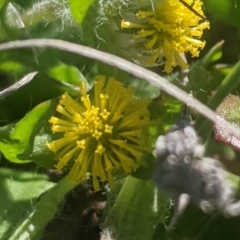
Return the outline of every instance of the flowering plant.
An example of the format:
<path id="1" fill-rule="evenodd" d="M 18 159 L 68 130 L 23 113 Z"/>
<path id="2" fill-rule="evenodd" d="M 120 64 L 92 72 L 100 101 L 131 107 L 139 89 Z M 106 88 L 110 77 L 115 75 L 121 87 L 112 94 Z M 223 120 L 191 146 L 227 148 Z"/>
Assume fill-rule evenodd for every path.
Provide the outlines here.
<path id="1" fill-rule="evenodd" d="M 147 151 L 151 152 L 151 146 L 147 147 L 147 134 L 142 130 L 150 125 L 149 113 L 147 107 L 151 101 L 147 100 L 138 100 L 133 98 L 133 89 L 124 87 L 116 79 L 112 78 L 107 79 L 105 76 L 98 76 L 94 85 L 94 100 L 91 101 L 89 96 L 86 91 L 85 83 L 81 83 L 80 88 L 81 95 L 80 102 L 75 101 L 66 93 L 62 96 L 59 104 L 56 110 L 61 114 L 63 118 L 51 117 L 49 121 L 52 125 L 52 133 L 61 132 L 65 133 L 63 137 L 47 144 L 49 149 L 57 154 L 57 158 L 58 162 L 56 168 L 60 170 L 72 160 L 71 165 L 71 170 L 68 177 L 73 181 L 82 182 L 86 177 L 87 172 L 91 173 L 93 180 L 93 186 L 96 191 L 100 190 L 99 181 L 108 181 L 110 187 L 114 186 L 113 172 L 120 168 L 124 170 L 126 175 L 136 170 L 140 161 L 142 154 Z"/>

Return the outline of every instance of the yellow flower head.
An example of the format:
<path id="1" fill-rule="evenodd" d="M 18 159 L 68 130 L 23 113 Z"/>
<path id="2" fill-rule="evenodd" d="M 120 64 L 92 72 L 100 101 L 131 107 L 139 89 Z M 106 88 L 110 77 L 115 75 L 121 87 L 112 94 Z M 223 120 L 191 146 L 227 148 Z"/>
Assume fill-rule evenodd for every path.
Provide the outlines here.
<path id="1" fill-rule="evenodd" d="M 93 180 L 93 186 L 95 190 L 100 190 L 99 180 L 109 182 L 110 187 L 114 186 L 113 173 L 116 169 L 122 168 L 126 175 L 137 169 L 140 158 L 145 151 L 151 151 L 151 148 L 144 147 L 146 137 L 143 133 L 143 128 L 150 125 L 149 114 L 147 107 L 151 100 L 138 100 L 133 98 L 133 88 L 126 88 L 119 82 L 113 78 L 106 79 L 106 76 L 98 76 L 95 83 L 94 90 L 94 101 L 92 101 L 87 93 L 84 83 L 80 86 L 81 96 L 79 101 L 75 101 L 66 93 L 62 96 L 59 104 L 56 110 L 61 114 L 61 118 L 55 117 L 51 117 L 49 121 L 52 125 L 52 133 L 60 132 L 64 134 L 62 138 L 53 141 L 47 144 L 48 148 L 52 151 L 56 153 L 58 162 L 56 166 L 59 170 L 66 166 L 71 169 L 68 176 L 71 180 L 80 182 L 85 179 L 87 173 L 91 173 Z"/>
<path id="2" fill-rule="evenodd" d="M 186 52 L 190 52 L 193 57 L 199 56 L 199 51 L 205 46 L 205 42 L 195 38 L 201 38 L 204 29 L 209 28 L 209 22 L 200 17 L 204 15 L 201 8 L 202 3 L 201 0 L 183 0 L 184 4 L 177 0 L 157 0 L 153 11 L 139 11 L 136 13 L 136 17 L 134 21 L 128 21 L 122 20 L 121 25 L 121 29 L 130 29 L 134 32 L 133 39 L 135 43 L 135 47 L 139 49 L 140 55 L 147 56 L 147 61 L 144 65 L 149 67 L 158 65 L 165 64 L 164 70 L 168 73 L 172 71 L 172 68 L 179 64 L 185 70 L 188 66 L 180 55 Z"/>

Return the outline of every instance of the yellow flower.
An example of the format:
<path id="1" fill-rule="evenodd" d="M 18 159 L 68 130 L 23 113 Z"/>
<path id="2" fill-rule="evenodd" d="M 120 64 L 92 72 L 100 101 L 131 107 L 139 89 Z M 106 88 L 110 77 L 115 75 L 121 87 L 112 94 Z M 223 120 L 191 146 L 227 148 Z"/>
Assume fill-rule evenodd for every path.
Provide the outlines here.
<path id="1" fill-rule="evenodd" d="M 68 176 L 71 180 L 79 182 L 83 181 L 86 177 L 87 172 L 91 174 L 93 179 L 93 186 L 96 191 L 100 189 L 99 181 L 108 181 L 110 188 L 114 186 L 113 172 L 117 169 L 121 169 L 127 174 L 129 174 L 137 169 L 139 165 L 139 161 L 143 153 L 147 151 L 151 152 L 152 148 L 146 147 L 146 135 L 143 130 L 147 126 L 151 125 L 147 108 L 151 100 L 138 100 L 133 98 L 133 88 L 126 88 L 119 82 L 113 78 L 108 79 L 104 76 L 98 76 L 95 83 L 94 90 L 94 100 L 91 100 L 83 83 L 80 85 L 81 96 L 79 101 L 75 101 L 66 93 L 62 96 L 59 104 L 56 110 L 60 113 L 61 117 L 51 117 L 49 121 L 52 125 L 52 133 L 60 132 L 65 134 L 59 139 L 51 142 L 47 144 L 48 148 L 57 155 L 57 163 L 56 168 L 60 170 L 66 166 L 71 169 Z"/>
<path id="2" fill-rule="evenodd" d="M 186 52 L 190 52 L 193 57 L 198 57 L 200 49 L 201 49 L 205 46 L 205 42 L 195 38 L 201 38 L 204 29 L 209 28 L 209 22 L 200 17 L 204 15 L 201 8 L 202 3 L 201 0 L 183 0 L 186 4 L 181 3 L 179 0 L 159 0 L 155 5 L 153 11 L 139 11 L 136 13 L 136 17 L 134 21 L 128 21 L 122 20 L 121 25 L 121 29 L 125 28 L 134 30 L 133 38 L 135 47 L 139 49 L 140 55 L 145 56 L 147 55 L 147 62 L 144 64 L 149 67 L 158 65 L 165 64 L 164 70 L 168 73 L 172 71 L 172 68 L 179 64 L 183 70 L 189 67 L 180 55 Z M 185 6 L 189 4 L 189 8 Z"/>

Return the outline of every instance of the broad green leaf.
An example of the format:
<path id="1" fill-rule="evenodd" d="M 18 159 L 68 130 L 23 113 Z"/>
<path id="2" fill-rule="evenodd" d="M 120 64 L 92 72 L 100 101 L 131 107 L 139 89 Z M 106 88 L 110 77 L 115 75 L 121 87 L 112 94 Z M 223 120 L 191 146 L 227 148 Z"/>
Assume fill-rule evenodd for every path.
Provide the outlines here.
<path id="1" fill-rule="evenodd" d="M 48 168 L 48 169 L 53 168 L 56 163 L 55 158 L 56 157 L 54 153 L 48 149 L 47 144 L 48 142 L 52 141 L 52 135 L 46 134 L 41 134 L 36 136 L 35 136 L 33 148 L 33 152 L 32 153 L 29 157 L 30 160 L 41 166 Z"/>
<path id="2" fill-rule="evenodd" d="M 123 240 L 127 239 L 150 240 L 153 238 L 156 228 L 157 224 L 160 222 L 165 223 L 165 218 L 168 214 L 169 200 L 161 195 L 156 188 L 152 181 L 146 181 L 140 180 L 130 176 L 128 176 L 125 181 L 122 187 L 117 186 L 111 191 L 106 208 L 105 216 L 103 226 L 104 229 L 110 229 L 114 239 Z"/>
<path id="3" fill-rule="evenodd" d="M 70 6 L 71 11 L 74 18 L 76 22 L 77 22 L 81 23 L 86 15 L 88 10 L 94 1 L 95 0 L 80 0 L 82 1 L 76 0 L 69 0 Z"/>
<path id="4" fill-rule="evenodd" d="M 1 191 L 0 206 L 0 223 L 1 221 L 0 230 L 0 236 L 1 240 L 9 240 L 12 233 L 16 228 L 29 214 L 32 211 L 34 203 L 40 195 L 54 186 L 54 183 L 47 181 L 47 176 L 42 174 L 27 172 L 16 170 L 4 168 L 0 168 L 0 187 Z"/>
<path id="5" fill-rule="evenodd" d="M 22 153 L 22 147 L 20 143 L 19 142 L 15 142 L 10 138 L 10 134 L 11 132 L 14 128 L 14 124 L 10 124 L 0 128 L 0 152 L 5 155 L 6 158 L 11 161 L 17 163 L 26 163 L 30 161 L 28 160 L 22 160 L 17 157 L 18 154 Z"/>
<path id="6" fill-rule="evenodd" d="M 17 226 L 12 233 L 8 240 L 14 240 L 18 239 L 25 240 L 38 240 L 40 234 L 42 234 L 47 224 L 53 219 L 57 212 L 59 206 L 63 201 L 67 193 L 74 188 L 78 183 L 71 181 L 64 177 L 58 184 L 53 187 L 42 196 L 41 197 L 38 202 L 33 205 L 31 211 L 28 212 L 28 216 L 23 219 L 22 223 Z"/>
<path id="7" fill-rule="evenodd" d="M 199 91 L 199 89 L 204 89 L 204 87 L 207 83 L 209 74 L 207 70 L 201 66 L 196 64 L 196 65 L 192 67 L 189 71 L 187 77 L 188 75 L 188 81 L 189 81 L 187 85 L 188 89 L 190 89 L 195 92 L 195 91 Z"/>
<path id="8" fill-rule="evenodd" d="M 206 225 L 211 217 L 211 216 L 208 215 L 204 213 L 198 208 L 196 206 L 190 205 L 189 205 L 182 215 L 180 217 L 175 230 L 175 234 L 181 238 L 193 238 L 200 232 L 201 232 L 204 227 L 205 223 Z"/>
<path id="9" fill-rule="evenodd" d="M 45 102 L 38 105 L 23 118 L 19 122 L 15 124 L 15 126 L 11 125 L 8 127 L 4 127 L 0 128 L 0 150 L 8 160 L 17 163 L 24 163 L 29 160 L 28 156 L 32 150 L 33 142 L 35 136 L 39 131 L 45 124 L 52 114 L 53 110 L 55 110 L 56 102 L 55 100 L 50 100 Z"/>
<path id="10" fill-rule="evenodd" d="M 81 73 L 77 68 L 73 66 L 69 66 L 65 64 L 61 64 L 51 69 L 50 69 L 48 75 L 53 78 L 62 81 L 66 82 L 70 84 L 78 86 L 80 81 L 84 80 L 86 81 L 84 77 Z"/>
<path id="11" fill-rule="evenodd" d="M 155 159 L 153 155 L 154 154 L 146 154 L 142 157 L 141 161 L 141 165 L 137 168 L 137 170 L 131 174 L 134 177 L 138 178 L 142 180 L 151 180 L 152 175 L 154 166 Z M 155 137 L 154 141 L 156 138 L 156 135 Z M 154 142 L 155 145 L 155 141 Z"/>
<path id="12" fill-rule="evenodd" d="M 11 133 L 10 135 L 11 139 L 16 140 L 23 143 L 25 150 L 30 143 L 32 143 L 34 137 L 45 124 L 52 114 L 56 107 L 56 100 L 49 100 L 38 105 L 31 111 L 21 120 L 16 124 L 14 129 Z"/>
<path id="13" fill-rule="evenodd" d="M 235 240 L 239 240 L 240 230 L 238 226 L 240 225 L 240 219 L 238 218 L 224 218 L 224 217 L 220 215 L 221 216 L 214 215 L 205 225 L 197 235 L 196 234 L 195 240 L 203 240 L 207 239 L 216 240 L 230 240 L 228 239 Z"/>

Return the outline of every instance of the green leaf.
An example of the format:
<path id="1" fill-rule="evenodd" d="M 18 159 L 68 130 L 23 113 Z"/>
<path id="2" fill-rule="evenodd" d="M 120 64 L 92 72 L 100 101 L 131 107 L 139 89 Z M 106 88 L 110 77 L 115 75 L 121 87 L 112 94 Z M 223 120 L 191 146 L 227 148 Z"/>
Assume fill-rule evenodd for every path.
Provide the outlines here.
<path id="1" fill-rule="evenodd" d="M 138 167 L 136 171 L 131 174 L 133 177 L 138 178 L 142 180 L 151 180 L 152 175 L 155 161 L 153 154 L 145 154 L 141 160 L 141 165 Z M 155 143 L 156 136 L 155 135 L 154 142 Z"/>
<path id="2" fill-rule="evenodd" d="M 237 88 L 240 82 L 240 60 L 232 69 L 231 71 L 221 83 L 217 89 L 215 94 L 211 99 L 207 106 L 214 110 L 215 110 L 226 96 Z M 211 123 L 207 120 L 201 116 L 197 118 L 196 123 L 196 128 L 201 136 L 206 140 L 212 132 L 208 130 L 211 128 Z"/>
<path id="3" fill-rule="evenodd" d="M 55 157 L 56 157 L 54 153 L 48 149 L 47 145 L 45 144 L 52 141 L 52 135 L 46 134 L 40 134 L 42 135 L 37 135 L 34 140 L 33 151 L 31 155 L 29 157 L 30 160 L 43 167 L 45 167 L 49 169 L 54 168 L 55 163 L 56 165 Z"/>
<path id="4" fill-rule="evenodd" d="M 65 178 L 43 195 L 39 201 L 34 205 L 22 223 L 16 228 L 16 226 L 11 236 L 8 240 L 14 240 L 18 239 L 25 240 L 34 239 L 39 239 L 39 235 L 43 232 L 46 226 L 53 218 L 57 214 L 59 204 L 61 204 L 65 197 L 67 193 L 75 187 L 78 184 Z"/>
<path id="5" fill-rule="evenodd" d="M 230 172 L 232 167 L 229 166 L 239 163 L 238 162 L 236 158 L 236 151 L 231 147 L 227 145 L 217 141 L 214 138 L 213 134 L 209 136 L 209 137 L 205 143 L 205 155 L 210 156 L 219 156 L 220 159 L 219 159 L 225 166 L 228 170 Z M 235 167 L 236 169 L 236 166 Z"/>
<path id="6" fill-rule="evenodd" d="M 0 71 L 2 72 L 11 73 L 9 72 L 24 73 L 22 72 L 26 71 L 26 67 L 24 65 L 17 61 L 11 61 L 7 60 L 5 61 L 0 61 Z"/>
<path id="7" fill-rule="evenodd" d="M 240 194 L 240 184 L 239 186 L 240 180 L 240 176 L 237 175 L 229 172 L 227 172 L 227 178 L 230 182 L 231 180 L 231 183 L 236 192 L 236 194 L 239 198 Z"/>
<path id="8" fill-rule="evenodd" d="M 77 22 L 81 23 L 83 20 L 88 10 L 94 1 L 95 0 L 80 0 L 82 1 L 76 0 L 69 0 L 70 6 L 71 11 L 74 18 L 76 22 Z"/>
<path id="9" fill-rule="evenodd" d="M 180 218 L 175 231 L 174 230 L 174 235 L 178 236 L 177 240 L 178 239 L 185 239 L 204 240 L 208 239 L 215 240 L 239 240 L 240 230 L 239 226 L 240 222 L 240 218 L 226 218 L 217 213 L 209 215 L 205 214 L 196 207 L 191 204 L 186 210 L 181 218 Z"/>
<path id="10" fill-rule="evenodd" d="M 207 53 L 198 63 L 198 65 L 202 65 L 200 66 L 206 67 L 211 63 L 218 60 L 222 57 L 222 49 L 224 42 L 225 41 L 221 41 L 219 42 L 212 47 Z"/>
<path id="11" fill-rule="evenodd" d="M 14 141 L 10 138 L 10 134 L 11 132 L 14 128 L 14 124 L 10 124 L 6 126 L 0 128 L 0 152 L 10 161 L 16 163 L 27 163 L 31 161 L 29 160 L 23 160 L 17 157 L 19 156 L 16 156 L 24 151 L 24 150 L 21 144 L 21 143 Z"/>
<path id="12" fill-rule="evenodd" d="M 16 91 L 12 92 L 6 96 L 2 99 L 0 99 L 0 104 L 1 114 L 3 117 L 1 122 L 0 120 L 0 126 L 7 123 L 16 122 L 23 118 L 31 109 L 39 104 L 44 101 L 58 97 L 66 92 L 75 97 L 79 96 L 79 89 L 63 82 L 55 80 L 42 73 L 35 74 L 35 78 L 28 83 L 24 85 Z M 5 88 L 9 86 L 10 85 L 4 86 Z"/>
<path id="13" fill-rule="evenodd" d="M 53 78 L 62 81 L 66 82 L 70 84 L 78 86 L 80 81 L 83 80 L 85 80 L 86 81 L 84 77 L 78 69 L 78 68 L 64 64 L 59 64 L 59 65 L 55 67 L 50 69 L 48 75 Z"/>
<path id="14" fill-rule="evenodd" d="M 5 0 L 0 0 L 0 9 L 4 6 L 5 2 Z"/>
<path id="15" fill-rule="evenodd" d="M 154 86 L 148 82 L 144 80 L 140 79 L 134 79 L 131 81 L 131 85 L 137 90 L 135 90 L 135 94 L 138 98 L 143 99 L 151 98 L 152 99 L 156 98 L 160 96 L 160 89 L 156 88 L 156 86 Z"/>
<path id="16" fill-rule="evenodd" d="M 240 6 L 239 1 L 235 0 L 231 1 L 227 0 L 216 0 L 214 1 L 204 0 L 204 5 L 207 11 L 211 12 L 216 18 L 219 18 L 224 21 L 227 22 L 236 27 L 239 29 L 240 27 L 239 23 L 240 21 Z"/>
<path id="17" fill-rule="evenodd" d="M 182 215 L 181 217 L 180 217 L 175 230 L 175 234 L 181 238 L 192 238 L 198 234 L 200 232 L 201 232 L 204 227 L 205 224 L 208 224 L 209 219 L 212 217 L 204 213 L 198 208 L 195 206 L 191 204 L 190 204 Z"/>
<path id="18" fill-rule="evenodd" d="M 0 149 L 6 158 L 11 161 L 17 163 L 26 163 L 27 159 L 29 162 L 28 156 L 32 150 L 34 138 L 39 131 L 45 124 L 52 114 L 55 109 L 56 104 L 56 100 L 49 100 L 38 105 L 31 111 L 13 127 L 13 125 L 7 126 L 0 128 Z"/>
<path id="19" fill-rule="evenodd" d="M 232 218 L 228 219 L 221 216 L 214 215 L 206 224 L 201 230 L 195 239 L 198 240 L 203 240 L 207 239 L 216 240 L 230 240 L 228 239 L 235 240 L 239 240 L 240 230 L 237 226 L 239 226 L 240 222 L 240 218 Z"/>
<path id="20" fill-rule="evenodd" d="M 199 89 L 203 89 L 205 85 L 206 85 L 208 80 L 208 76 L 209 74 L 207 70 L 201 66 L 196 64 L 196 65 L 191 68 L 188 73 L 188 79 L 189 81 L 187 85 L 188 88 L 194 91 L 198 91 Z"/>
<path id="21" fill-rule="evenodd" d="M 161 95 L 159 99 L 151 104 L 149 109 L 150 109 L 151 116 L 154 120 L 155 119 L 159 117 L 161 118 L 161 122 L 158 127 L 158 131 L 154 133 L 156 139 L 156 134 L 158 135 L 163 133 L 171 128 L 171 127 L 177 120 L 179 118 L 182 107 L 182 103 L 178 100 L 162 92 L 161 91 Z"/>
<path id="22" fill-rule="evenodd" d="M 54 186 L 54 183 L 49 182 L 46 175 L 4 168 L 0 168 L 0 187 L 1 191 L 0 206 L 1 206 L 0 213 L 0 220 L 1 224 L 0 229 L 0 235 L 2 240 L 8 240 L 10 236 L 15 229 L 17 225 L 21 223 L 29 214 L 32 210 L 33 204 L 40 195 Z"/>
<path id="23" fill-rule="evenodd" d="M 179 238 L 170 231 L 167 230 L 165 225 L 161 223 L 157 226 L 153 239 L 151 240 L 179 240 Z"/>
<path id="24" fill-rule="evenodd" d="M 128 176 L 125 181 L 122 187 L 118 186 L 111 190 L 107 205 L 106 207 L 103 228 L 106 229 L 110 229 L 113 235 L 112 237 L 115 239 L 117 235 L 117 240 L 133 239 L 144 240 L 153 238 L 156 228 L 157 224 L 160 222 L 165 222 L 165 218 L 168 213 L 169 201 L 168 199 L 160 195 L 153 182 L 140 180 L 130 176 Z"/>

